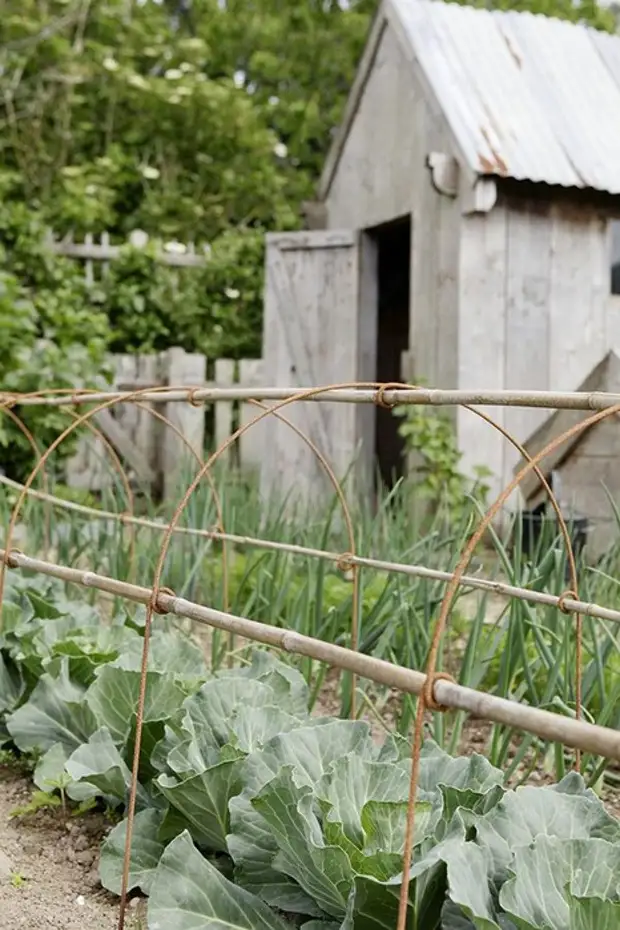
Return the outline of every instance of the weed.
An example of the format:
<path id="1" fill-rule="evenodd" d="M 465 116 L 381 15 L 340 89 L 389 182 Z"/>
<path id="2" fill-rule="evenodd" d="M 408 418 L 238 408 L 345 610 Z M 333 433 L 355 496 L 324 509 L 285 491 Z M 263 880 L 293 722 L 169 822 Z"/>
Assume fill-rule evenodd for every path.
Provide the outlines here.
<path id="1" fill-rule="evenodd" d="M 79 817 L 83 816 L 97 808 L 99 801 L 95 798 L 89 798 L 79 803 L 71 812 L 71 817 Z"/>
<path id="2" fill-rule="evenodd" d="M 39 790 L 35 790 L 32 794 L 29 802 L 24 805 L 14 808 L 10 813 L 11 818 L 17 817 L 30 816 L 35 814 L 41 810 L 50 810 L 61 806 L 61 798 L 56 795 Z"/>
<path id="3" fill-rule="evenodd" d="M 66 772 L 64 772 L 56 778 L 51 778 L 45 779 L 44 783 L 50 787 L 59 791 L 61 805 L 64 818 L 67 816 L 66 789 L 72 784 L 72 777 Z"/>
<path id="4" fill-rule="evenodd" d="M 26 753 L 18 753 L 10 749 L 0 749 L 0 768 L 5 768 L 18 775 L 30 775 L 34 769 L 38 758 L 36 754 Z"/>

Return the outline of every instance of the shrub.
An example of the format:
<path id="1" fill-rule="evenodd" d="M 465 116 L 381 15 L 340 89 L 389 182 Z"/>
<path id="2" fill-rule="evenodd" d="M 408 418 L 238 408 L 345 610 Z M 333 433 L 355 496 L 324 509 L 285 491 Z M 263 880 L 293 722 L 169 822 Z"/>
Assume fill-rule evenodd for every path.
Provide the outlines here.
<path id="1" fill-rule="evenodd" d="M 26 203 L 18 177 L 5 173 L 0 175 L 0 387 L 3 392 L 30 392 L 93 383 L 93 373 L 102 371 L 108 331 L 105 314 L 91 303 L 80 269 L 74 263 L 53 255 L 44 247 L 45 226 L 41 213 Z M 11 476 L 20 479 L 30 471 L 33 461 L 32 447 L 26 437 L 7 416 L 0 421 L 0 467 Z M 16 410 L 43 450 L 71 422 L 65 413 L 55 408 L 24 407 Z M 62 446 L 61 457 L 70 454 L 72 443 Z"/>

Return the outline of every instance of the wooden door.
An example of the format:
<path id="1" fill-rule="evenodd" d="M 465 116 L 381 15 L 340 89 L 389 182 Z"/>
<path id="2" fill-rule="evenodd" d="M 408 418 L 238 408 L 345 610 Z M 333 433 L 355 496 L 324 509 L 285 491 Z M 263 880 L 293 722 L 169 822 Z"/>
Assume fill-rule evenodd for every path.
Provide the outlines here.
<path id="1" fill-rule="evenodd" d="M 351 231 L 316 231 L 269 235 L 267 240 L 263 352 L 266 385 L 300 388 L 352 382 L 360 379 L 359 312 L 359 249 L 357 236 Z M 327 488 L 323 470 L 306 444 L 289 428 L 277 421 L 265 425 L 262 485 L 265 494 L 274 488 L 281 494 L 310 495 L 310 499 Z M 282 411 L 321 451 L 340 479 L 351 472 L 359 440 L 359 411 L 351 404 L 301 402 L 285 407 Z"/>

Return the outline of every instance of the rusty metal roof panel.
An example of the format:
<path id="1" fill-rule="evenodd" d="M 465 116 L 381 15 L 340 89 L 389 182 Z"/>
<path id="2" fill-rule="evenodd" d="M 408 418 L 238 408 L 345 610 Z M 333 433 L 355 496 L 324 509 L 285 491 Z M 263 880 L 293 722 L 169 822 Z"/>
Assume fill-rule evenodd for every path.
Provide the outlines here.
<path id="1" fill-rule="evenodd" d="M 620 38 L 566 22 L 527 13 L 491 11 L 431 0 L 389 0 L 409 41 L 417 61 L 432 88 L 468 164 L 477 173 L 570 187 L 590 188 L 615 194 L 620 193 Z"/>

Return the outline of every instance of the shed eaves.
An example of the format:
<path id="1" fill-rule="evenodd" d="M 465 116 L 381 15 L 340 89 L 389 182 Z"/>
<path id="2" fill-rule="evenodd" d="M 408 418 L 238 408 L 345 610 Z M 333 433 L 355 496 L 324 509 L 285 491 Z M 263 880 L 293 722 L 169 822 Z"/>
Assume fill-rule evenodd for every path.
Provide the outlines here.
<path id="1" fill-rule="evenodd" d="M 436 96 L 469 168 L 476 173 L 578 188 L 589 188 L 614 194 L 620 193 L 620 38 L 581 26 L 529 13 L 492 11 L 429 0 L 387 0 Z"/>

